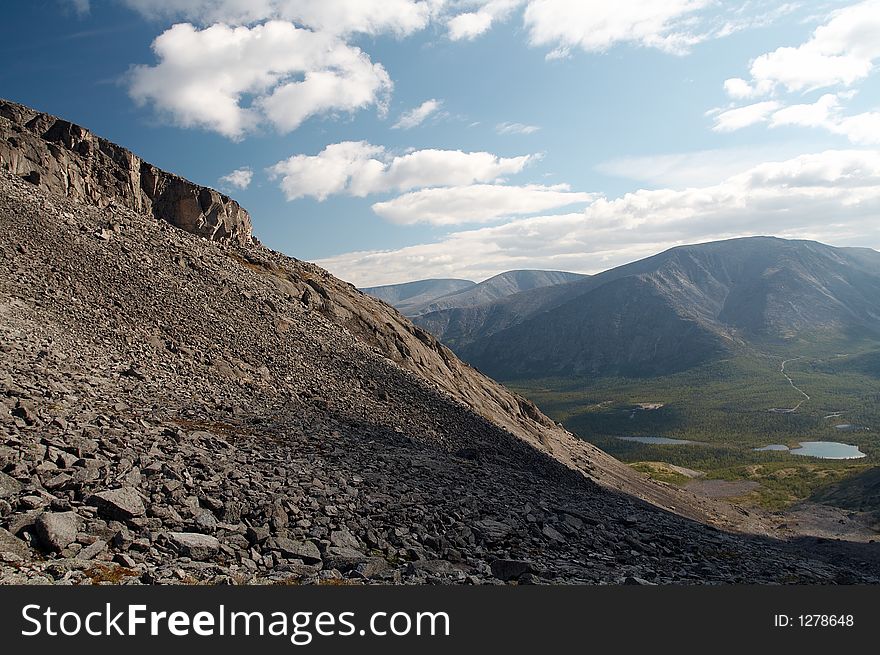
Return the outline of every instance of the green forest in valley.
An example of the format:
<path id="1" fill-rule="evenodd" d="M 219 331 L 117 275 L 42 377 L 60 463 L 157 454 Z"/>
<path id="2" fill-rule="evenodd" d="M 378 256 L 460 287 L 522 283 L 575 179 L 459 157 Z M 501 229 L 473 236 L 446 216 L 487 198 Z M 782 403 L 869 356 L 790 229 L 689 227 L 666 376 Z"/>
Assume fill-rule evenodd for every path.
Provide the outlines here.
<path id="1" fill-rule="evenodd" d="M 699 471 L 704 479 L 751 480 L 761 484 L 744 499 L 777 510 L 874 465 L 880 460 L 880 348 L 862 345 L 852 353 L 750 353 L 716 361 L 673 375 L 645 378 L 552 379 L 507 381 L 509 387 L 534 401 L 545 412 L 573 432 L 656 479 L 672 484 L 686 484 L 691 478 L 657 462 Z M 796 449 L 801 441 L 832 441 L 855 445 L 867 456 L 859 459 L 833 460 L 755 449 L 777 443 Z M 691 444 L 655 445 L 626 440 L 620 437 L 664 437 L 695 442 Z M 785 374 L 779 369 L 786 360 Z"/>

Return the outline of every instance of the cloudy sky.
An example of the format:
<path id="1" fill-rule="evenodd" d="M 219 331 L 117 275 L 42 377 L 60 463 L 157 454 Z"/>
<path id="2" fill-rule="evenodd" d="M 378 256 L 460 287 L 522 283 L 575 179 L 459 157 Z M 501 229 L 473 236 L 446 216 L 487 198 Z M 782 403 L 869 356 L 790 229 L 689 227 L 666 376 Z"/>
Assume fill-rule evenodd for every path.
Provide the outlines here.
<path id="1" fill-rule="evenodd" d="M 596 272 L 679 244 L 762 233 L 880 249 L 880 2 L 713 0 L 248 0 L 35 0 L 4 4 L 0 32 L 0 95 L 79 122 L 159 165 L 200 183 L 225 189 L 251 211 L 257 236 L 270 247 L 318 263 L 360 286 L 434 277 L 481 279 L 514 267 Z"/>

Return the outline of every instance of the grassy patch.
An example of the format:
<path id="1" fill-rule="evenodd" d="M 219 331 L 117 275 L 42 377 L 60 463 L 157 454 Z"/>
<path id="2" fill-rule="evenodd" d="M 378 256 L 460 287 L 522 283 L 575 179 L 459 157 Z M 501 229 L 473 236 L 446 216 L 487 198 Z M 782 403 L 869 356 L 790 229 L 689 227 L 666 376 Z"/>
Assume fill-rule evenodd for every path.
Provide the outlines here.
<path id="1" fill-rule="evenodd" d="M 643 473 L 655 480 L 677 486 L 683 486 L 694 478 L 687 476 L 676 471 L 668 465 L 662 462 L 637 462 L 630 465 L 636 471 Z"/>

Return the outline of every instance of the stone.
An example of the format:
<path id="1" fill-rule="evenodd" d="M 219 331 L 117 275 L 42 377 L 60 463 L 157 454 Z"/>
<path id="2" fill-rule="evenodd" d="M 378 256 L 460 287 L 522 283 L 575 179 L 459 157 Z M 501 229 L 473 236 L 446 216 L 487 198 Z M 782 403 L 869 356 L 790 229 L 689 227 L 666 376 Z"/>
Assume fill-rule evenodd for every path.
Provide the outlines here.
<path id="1" fill-rule="evenodd" d="M 123 521 L 142 516 L 147 512 L 139 494 L 133 488 L 121 488 L 101 492 L 94 494 L 87 499 L 88 504 L 97 507 L 99 514 L 103 517 L 109 519 Z"/>
<path id="2" fill-rule="evenodd" d="M 508 581 L 517 579 L 525 574 L 537 572 L 534 563 L 524 560 L 502 559 L 495 559 L 490 565 L 492 575 L 501 580 Z"/>
<path id="3" fill-rule="evenodd" d="M 172 532 L 168 534 L 171 541 L 180 551 L 184 555 L 198 561 L 210 560 L 218 554 L 220 550 L 220 543 L 217 538 L 199 533 Z"/>
<path id="4" fill-rule="evenodd" d="M 332 530 L 330 536 L 330 541 L 333 546 L 340 548 L 348 548 L 356 550 L 361 547 L 357 538 L 347 529 Z"/>
<path id="5" fill-rule="evenodd" d="M 22 558 L 29 557 L 31 553 L 27 543 L 16 537 L 6 529 L 0 528 L 0 553 L 9 553 Z"/>
<path id="6" fill-rule="evenodd" d="M 565 541 L 565 537 L 557 530 L 550 525 L 545 525 L 542 530 L 542 534 L 546 537 L 552 541 L 562 542 Z"/>
<path id="7" fill-rule="evenodd" d="M 320 562 L 322 559 L 320 551 L 316 545 L 310 541 L 298 541 L 284 537 L 274 537 L 268 544 L 270 548 L 281 552 L 286 558 L 293 559 L 300 559 L 306 564 L 314 564 Z"/>
<path id="8" fill-rule="evenodd" d="M 341 571 L 346 571 L 369 559 L 368 556 L 358 550 L 352 548 L 331 546 L 327 550 L 324 556 L 324 564 L 325 568 L 337 569 Z"/>
<path id="9" fill-rule="evenodd" d="M 352 572 L 356 577 L 360 577 L 368 579 L 385 576 L 394 570 L 391 564 L 384 559 L 379 557 L 371 557 L 366 560 L 358 563 L 353 567 Z"/>
<path id="10" fill-rule="evenodd" d="M 17 536 L 26 530 L 33 528 L 37 518 L 42 514 L 42 510 L 32 510 L 26 512 L 15 514 L 7 521 L 7 528 L 9 532 Z"/>
<path id="11" fill-rule="evenodd" d="M 0 470 L 0 498 L 9 498 L 18 495 L 23 488 L 23 485 L 13 478 Z"/>
<path id="12" fill-rule="evenodd" d="M 107 542 L 102 540 L 98 540 L 80 550 L 75 557 L 80 560 L 91 560 L 107 549 Z"/>
<path id="13" fill-rule="evenodd" d="M 47 550 L 60 552 L 76 540 L 81 522 L 80 517 L 74 512 L 63 512 L 57 513 L 47 512 L 40 515 L 35 522 L 35 528 L 41 543 Z"/>

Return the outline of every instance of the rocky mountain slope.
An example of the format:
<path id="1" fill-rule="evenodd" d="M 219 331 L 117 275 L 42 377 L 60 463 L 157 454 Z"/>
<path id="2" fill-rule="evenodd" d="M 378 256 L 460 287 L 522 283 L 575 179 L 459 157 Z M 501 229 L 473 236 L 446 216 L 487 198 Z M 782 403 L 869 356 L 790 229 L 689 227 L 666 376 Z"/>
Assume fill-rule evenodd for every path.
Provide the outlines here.
<path id="1" fill-rule="evenodd" d="M 869 249 L 836 248 L 813 242 L 754 237 L 676 248 L 580 281 L 522 293 L 483 306 L 424 314 L 415 321 L 454 347 L 463 357 L 491 375 L 504 379 L 575 375 L 660 375 L 682 370 L 746 344 L 784 343 L 797 339 L 844 340 L 867 336 L 880 337 L 880 253 Z"/>
<path id="2" fill-rule="evenodd" d="M 443 310 L 472 307 L 487 303 L 528 290 L 562 284 L 586 277 L 580 274 L 556 271 L 528 270 L 514 270 L 501 273 L 476 284 L 467 285 L 460 289 L 437 295 L 424 293 L 414 297 L 408 294 L 413 285 L 424 285 L 429 284 L 432 291 L 440 288 L 443 283 L 452 282 L 447 280 L 430 280 L 362 289 L 366 293 L 390 303 L 407 316 L 412 317 Z"/>
<path id="3" fill-rule="evenodd" d="M 0 161 L 0 324 L 0 582 L 147 583 L 303 581 L 468 582 L 843 582 L 880 580 L 880 565 L 832 549 L 814 555 L 801 544 L 719 530 L 709 525 L 770 533 L 767 522 L 732 508 L 648 481 L 600 451 L 565 432 L 523 399 L 473 370 L 399 313 L 313 265 L 283 256 L 243 238 L 247 225 L 239 231 L 206 231 L 171 214 L 130 206 L 133 197 L 111 188 L 80 194 L 52 188 L 4 155 Z M 92 170 L 87 156 L 68 151 L 58 158 L 76 171 Z M 114 179 L 130 169 L 122 158 Z"/>

